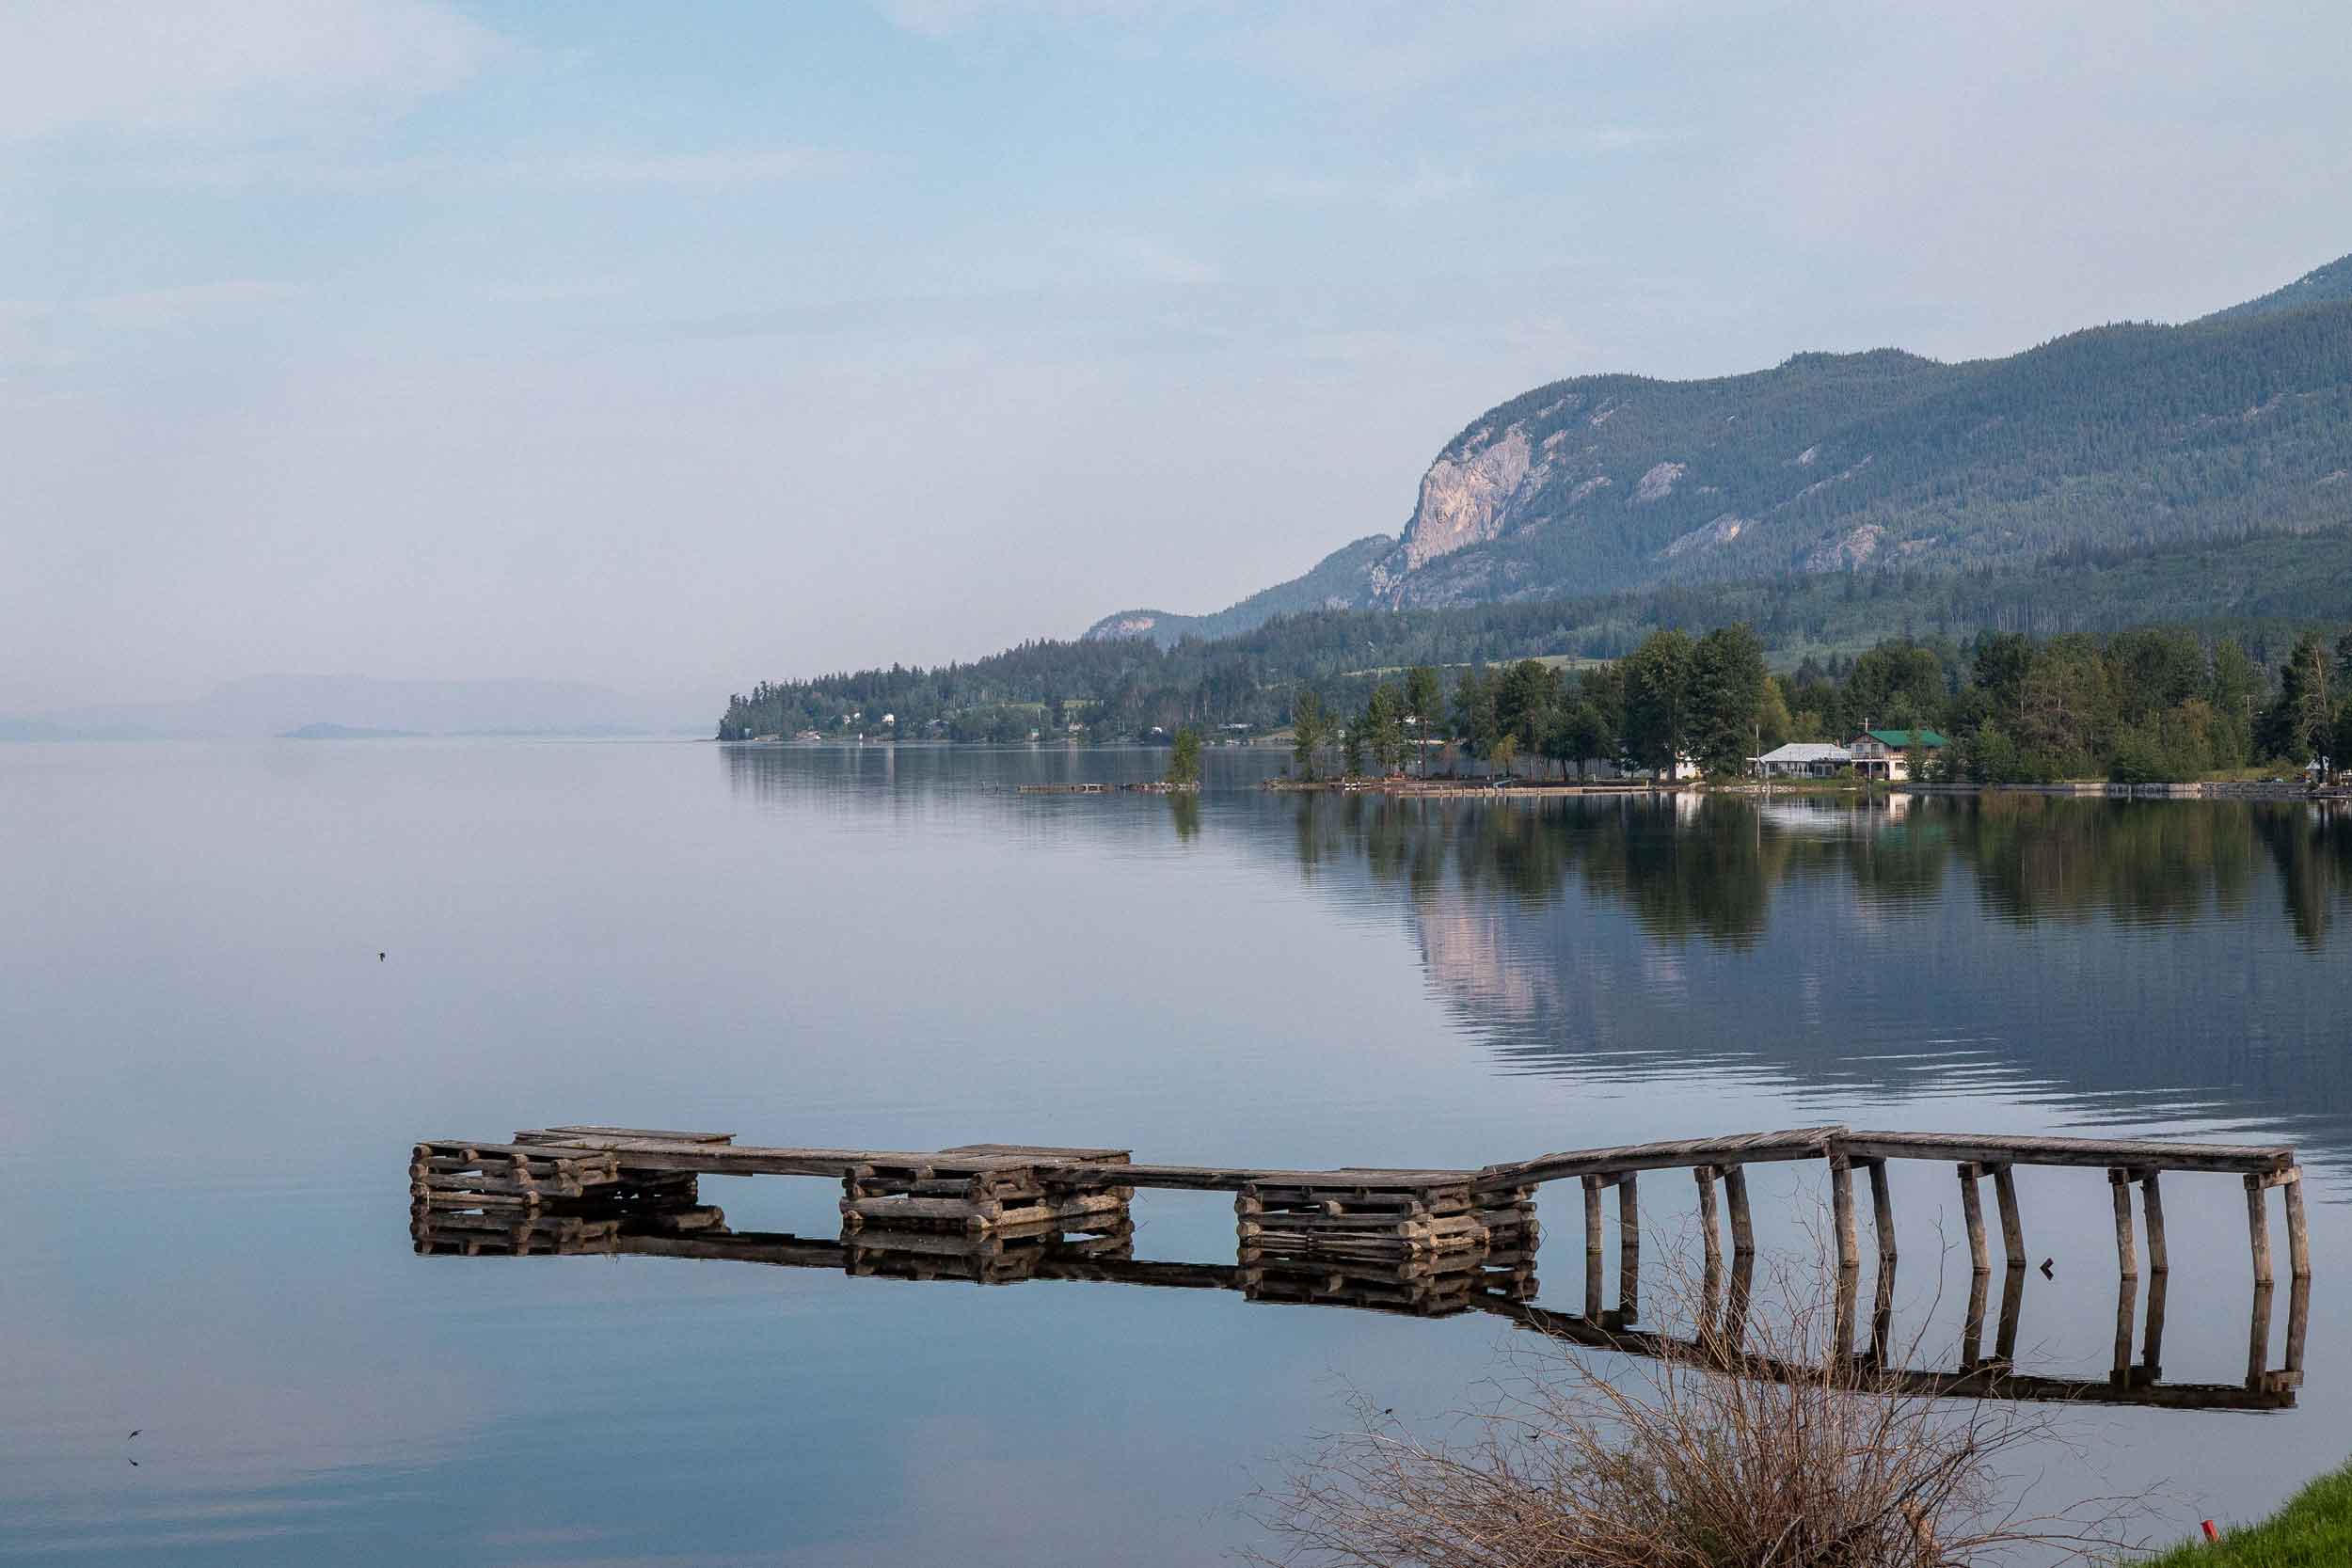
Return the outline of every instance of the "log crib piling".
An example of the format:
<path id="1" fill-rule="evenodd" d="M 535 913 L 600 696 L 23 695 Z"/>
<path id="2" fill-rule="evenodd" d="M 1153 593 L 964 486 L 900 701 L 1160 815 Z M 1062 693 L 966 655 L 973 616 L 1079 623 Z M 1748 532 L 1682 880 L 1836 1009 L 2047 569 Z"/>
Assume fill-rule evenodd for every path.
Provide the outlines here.
<path id="1" fill-rule="evenodd" d="M 883 1276 L 997 1283 L 1052 1277 L 1237 1290 L 1249 1299 L 1440 1315 L 1475 1309 L 1501 1312 L 1528 1326 L 1639 1343 L 1642 1171 L 1688 1169 L 1694 1182 L 1704 1259 L 1702 1330 L 1720 1321 L 1738 1342 L 1756 1254 L 1746 1166 L 1820 1161 L 1829 1178 L 1839 1354 L 1882 1371 L 1889 1355 L 1898 1247 L 1892 1174 L 1898 1162 L 1942 1162 L 1957 1173 L 1972 1276 L 1958 1372 L 1938 1375 L 2010 1387 L 2027 1256 L 2014 1167 L 2104 1168 L 2111 1191 L 2119 1288 L 2114 1362 L 2106 1386 L 2141 1402 L 2165 1402 L 2159 1363 L 2169 1260 L 2161 1177 L 2233 1173 L 2244 1181 L 2254 1299 L 2247 1390 L 2290 1400 L 2301 1377 L 2311 1265 L 2299 1166 L 2293 1148 L 2018 1135 L 1859 1132 L 1835 1125 L 1557 1152 L 1473 1169 L 1300 1169 L 1137 1164 L 1129 1148 L 980 1143 L 927 1152 L 739 1145 L 730 1134 L 571 1123 L 518 1132 L 505 1144 L 432 1138 L 414 1145 L 409 1163 L 412 1230 L 418 1252 L 471 1256 L 618 1252 L 676 1257 L 731 1257 Z M 735 1237 L 699 1193 L 704 1176 L 814 1176 L 841 1183 L 839 1241 Z M 1139 1189 L 1232 1193 L 1237 1260 L 1232 1267 L 1139 1262 L 1132 1257 L 1132 1197 Z M 1534 1309 L 1537 1189 L 1573 1179 L 1582 1192 L 1585 1275 L 1581 1318 Z M 2268 1366 L 2273 1271 L 2268 1193 L 2280 1188 L 2291 1285 L 2284 1370 Z M 1852 1172 L 1867 1176 L 1877 1268 L 1867 1350 L 1853 1346 L 1862 1251 Z M 1981 1354 L 1993 1259 L 1980 1184 L 1993 1180 L 2006 1269 L 1993 1354 Z M 2150 1288 L 2141 1360 L 2129 1354 L 2142 1263 L 2130 1196 L 2138 1187 Z M 1605 1298 L 1604 1191 L 1616 1190 L 1618 1286 L 1613 1311 Z M 1726 1221 L 1731 1239 L 1730 1291 L 1719 1309 Z"/>

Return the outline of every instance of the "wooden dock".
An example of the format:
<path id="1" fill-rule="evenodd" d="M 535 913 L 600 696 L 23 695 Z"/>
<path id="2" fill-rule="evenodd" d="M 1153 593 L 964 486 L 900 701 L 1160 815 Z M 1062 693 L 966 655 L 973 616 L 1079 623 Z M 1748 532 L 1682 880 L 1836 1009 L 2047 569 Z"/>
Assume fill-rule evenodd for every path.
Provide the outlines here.
<path id="1" fill-rule="evenodd" d="M 1941 1164 L 1957 1174 L 1973 1272 L 1961 1368 L 1886 1377 L 1934 1377 L 1940 1389 L 2019 1397 L 2094 1397 L 2065 1380 L 2040 1393 L 2011 1365 L 2028 1248 L 2012 1172 L 2020 1165 L 2106 1170 L 2113 1198 L 2119 1288 L 2115 1365 L 2095 1397 L 2135 1402 L 2291 1403 L 2301 1376 L 2311 1264 L 2298 1164 L 2293 1148 L 2086 1138 L 1855 1131 L 1840 1125 L 1558 1152 L 1471 1169 L 1310 1169 L 1136 1163 L 1128 1149 L 977 1143 L 930 1151 L 737 1145 L 731 1134 L 567 1124 L 518 1132 L 504 1144 L 427 1139 L 410 1156 L 412 1230 L 419 1252 L 512 1255 L 599 1251 L 769 1262 L 890 1276 L 995 1283 L 1051 1278 L 1240 1291 L 1247 1298 L 1438 1315 L 1475 1309 L 1500 1313 L 1532 1329 L 1639 1351 L 1640 1175 L 1687 1169 L 1696 1184 L 1708 1302 L 1723 1283 L 1726 1223 L 1732 1265 L 1724 1311 L 1742 1311 L 1756 1248 L 1745 1167 L 1757 1163 L 1822 1162 L 1829 1177 L 1837 1274 L 1836 1344 L 1853 1348 L 1862 1249 L 1853 1170 L 1868 1180 L 1877 1281 L 1867 1365 L 1886 1355 L 1898 1244 L 1890 1184 L 1896 1164 Z M 2159 1179 L 2165 1177 L 2239 1177 L 2247 1197 L 2254 1307 L 2247 1384 L 2219 1396 L 2162 1384 L 2160 1355 L 2169 1257 Z M 807 1176 L 841 1182 L 839 1240 L 736 1234 L 699 1198 L 700 1177 Z M 1238 1259 L 1232 1267 L 1134 1260 L 1130 1202 L 1137 1189 L 1232 1192 Z M 1537 1188 L 1571 1180 L 1581 1186 L 1584 1225 L 1584 1311 L 1571 1316 L 1534 1307 Z M 2283 1370 L 2267 1365 L 2274 1274 L 2267 1194 L 2280 1189 L 2292 1285 Z M 1980 1354 L 1993 1268 L 1980 1186 L 1992 1179 L 2006 1273 L 1994 1354 Z M 1604 1301 L 1603 1193 L 1616 1191 L 1619 1296 L 1613 1311 Z M 2131 1354 L 2145 1232 L 2150 1294 L 2142 1354 Z M 2141 1192 L 2141 1226 L 2133 1225 L 2132 1188 Z"/>

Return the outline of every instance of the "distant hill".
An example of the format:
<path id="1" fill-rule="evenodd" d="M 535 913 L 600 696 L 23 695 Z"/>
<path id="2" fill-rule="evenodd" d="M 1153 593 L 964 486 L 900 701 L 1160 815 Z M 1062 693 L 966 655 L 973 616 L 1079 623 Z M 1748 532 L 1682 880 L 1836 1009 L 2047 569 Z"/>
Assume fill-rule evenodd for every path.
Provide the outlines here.
<path id="1" fill-rule="evenodd" d="M 330 722 L 313 722 L 283 733 L 279 738 L 320 740 L 376 739 L 418 737 L 420 732 L 391 729 L 352 727 Z"/>
<path id="2" fill-rule="evenodd" d="M 264 675 L 230 682 L 197 699 L 178 702 L 116 704 L 0 720 L 0 738 L 265 738 L 316 726 L 320 714 L 334 714 L 333 729 L 411 734 L 509 734 L 593 736 L 697 733 L 705 728 L 690 703 L 658 704 L 583 683 L 527 679 L 399 680 L 362 676 Z"/>
<path id="3" fill-rule="evenodd" d="M 1186 636 L 1215 640 L 1254 628 L 1275 616 L 1302 610 L 1349 607 L 1359 602 L 1369 571 L 1395 547 L 1394 537 L 1376 533 L 1342 547 L 1301 577 L 1263 591 L 1223 611 L 1203 615 L 1185 615 L 1152 610 L 1123 610 L 1099 620 L 1083 634 L 1087 640 L 1142 636 L 1168 647 Z"/>
<path id="4" fill-rule="evenodd" d="M 1137 611 L 1099 621 L 1089 637 L 1227 635 L 1303 608 L 1443 608 L 1700 584 L 1899 571 L 1913 578 L 2063 562 L 2083 552 L 2175 546 L 2332 529 L 2352 521 L 2352 256 L 2271 293 L 2184 325 L 2128 324 L 2085 329 L 2006 358 L 1947 364 L 1896 350 L 1797 356 L 1768 372 L 1688 383 L 1621 374 L 1581 376 L 1534 388 L 1481 414 L 1436 456 L 1401 535 L 1358 539 L 1298 578 L 1208 617 Z"/>

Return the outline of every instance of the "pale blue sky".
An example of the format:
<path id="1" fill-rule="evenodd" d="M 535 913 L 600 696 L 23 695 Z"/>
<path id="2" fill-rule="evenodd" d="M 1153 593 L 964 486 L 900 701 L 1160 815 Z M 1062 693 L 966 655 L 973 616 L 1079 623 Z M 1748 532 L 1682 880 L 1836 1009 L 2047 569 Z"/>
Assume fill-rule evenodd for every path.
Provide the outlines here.
<path id="1" fill-rule="evenodd" d="M 1136 604 L 1208 610 L 1298 570 L 1347 538 L 1400 527 L 1435 449 L 1485 407 L 1551 377 L 1612 369 L 1690 376 L 1756 368 L 1803 349 L 1901 345 L 1947 356 L 2004 353 L 2090 321 L 2201 314 L 2352 250 L 2352 6 L 2149 6 L 2144 0 L 1924 8 L 1733 0 L 1428 4 L 1111 0 L 891 0 L 876 5 L 444 5 L 436 0 L 16 0 L 0 24 L 0 713 L 185 691 L 259 671 L 580 676 L 651 694 L 716 694 L 758 678 L 876 660 L 971 656 Z"/>

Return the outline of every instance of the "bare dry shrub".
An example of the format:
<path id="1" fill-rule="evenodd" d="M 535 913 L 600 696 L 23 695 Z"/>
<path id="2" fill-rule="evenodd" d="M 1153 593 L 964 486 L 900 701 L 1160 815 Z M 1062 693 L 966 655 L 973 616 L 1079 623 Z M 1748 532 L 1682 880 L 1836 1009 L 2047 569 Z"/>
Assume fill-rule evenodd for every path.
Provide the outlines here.
<path id="1" fill-rule="evenodd" d="M 1782 1265 L 1733 1312 L 1716 1312 L 1711 1271 L 1701 1294 L 1685 1274 L 1668 1283 L 1669 1313 L 1692 1326 L 1688 1336 L 1622 1335 L 1632 1355 L 1548 1341 L 1539 1367 L 1486 1408 L 1459 1418 L 1456 1441 L 1427 1441 L 1362 1401 L 1358 1430 L 1329 1434 L 1258 1501 L 1255 1516 L 1277 1537 L 1277 1555 L 1250 1554 L 1255 1562 L 1375 1568 L 1932 1568 L 2028 1556 L 2037 1562 L 2107 1560 L 2127 1544 L 2116 1532 L 2128 1509 L 2111 1498 L 2042 1515 L 2024 1513 L 2003 1466 L 2041 1443 L 2064 1442 L 2046 1410 L 1998 1401 L 1937 1398 L 1881 1377 L 1868 1359 L 1839 1353 L 1836 1271 L 1819 1259 L 1808 1269 Z"/>

